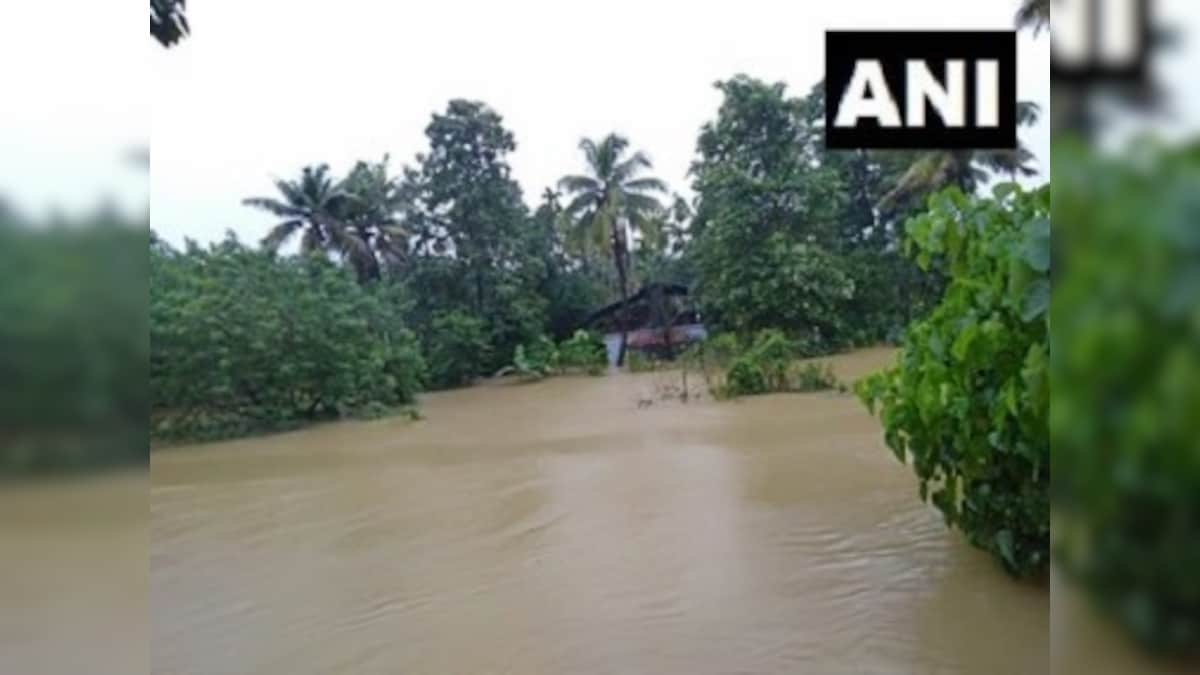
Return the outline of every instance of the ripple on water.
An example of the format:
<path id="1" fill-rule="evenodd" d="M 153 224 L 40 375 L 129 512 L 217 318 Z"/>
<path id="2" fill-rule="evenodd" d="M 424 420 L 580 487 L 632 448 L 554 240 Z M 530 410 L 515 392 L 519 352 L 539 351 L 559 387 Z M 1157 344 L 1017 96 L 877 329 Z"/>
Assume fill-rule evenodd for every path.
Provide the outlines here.
<path id="1" fill-rule="evenodd" d="M 878 426 L 851 396 L 773 396 L 733 403 L 635 407 L 646 378 L 620 375 L 602 378 L 560 378 L 522 387 L 490 386 L 428 397 L 420 424 L 352 424 L 155 455 L 151 496 L 151 591 L 153 666 L 156 673 L 612 673 L 846 673 L 1010 675 L 1048 673 L 1048 606 L 1045 592 L 1014 586 L 988 559 L 964 546 L 916 496 L 915 480 L 882 445 Z M 873 351 L 834 362 L 840 373 L 861 374 L 890 360 L 890 352 Z"/>

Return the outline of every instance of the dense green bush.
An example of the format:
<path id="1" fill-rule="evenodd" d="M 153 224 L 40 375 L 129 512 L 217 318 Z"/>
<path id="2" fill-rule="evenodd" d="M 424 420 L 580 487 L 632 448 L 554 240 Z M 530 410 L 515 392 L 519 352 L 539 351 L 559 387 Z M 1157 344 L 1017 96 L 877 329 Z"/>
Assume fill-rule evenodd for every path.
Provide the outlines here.
<path id="1" fill-rule="evenodd" d="M 1050 446 L 1047 417 L 1049 410 L 1049 345 L 1050 187 L 1027 193 L 1012 185 L 1002 185 L 993 199 L 970 198 L 953 188 L 931 198 L 929 211 L 908 221 L 909 249 L 923 269 L 940 261 L 950 280 L 942 301 L 928 317 L 910 326 L 897 368 L 861 381 L 858 390 L 865 403 L 882 415 L 887 443 L 901 461 L 911 461 L 918 477 L 922 499 L 929 498 L 950 525 L 961 530 L 972 544 L 993 554 L 1012 575 L 1042 575 L 1049 563 Z"/>
<path id="2" fill-rule="evenodd" d="M 0 207 L 0 381 L 0 476 L 20 474 L 82 470 L 147 462 L 146 415 L 150 405 L 146 383 L 149 348 L 145 294 L 147 229 L 112 213 L 103 213 L 72 223 L 27 224 Z"/>
<path id="3" fill-rule="evenodd" d="M 364 289 L 344 270 L 322 256 L 282 257 L 246 248 L 232 237 L 205 250 L 193 245 L 181 253 L 157 241 L 150 252 L 150 382 L 153 434 L 163 437 L 212 438 L 290 427 L 309 421 L 356 415 L 377 415 L 382 410 L 412 403 L 424 369 L 415 338 L 400 322 L 401 304 L 388 287 Z"/>
<path id="4" fill-rule="evenodd" d="M 1094 156 L 1077 147 L 1054 146 L 1056 244 L 1062 240 L 1062 263 L 1057 265 L 1053 303 L 1051 436 L 1056 562 L 1093 597 L 1097 605 L 1127 628 L 1142 644 L 1169 652 L 1200 652 L 1200 188 L 1200 156 L 1195 147 L 1169 152 L 1141 142 L 1136 162 Z"/>
<path id="5" fill-rule="evenodd" d="M 516 347 L 514 353 L 512 366 L 507 369 L 525 379 L 540 379 L 558 372 L 559 366 L 559 355 L 558 348 L 550 338 L 543 335 L 527 345 L 523 344 Z"/>
<path id="6" fill-rule="evenodd" d="M 779 330 L 766 330 L 759 333 L 747 350 L 732 361 L 727 374 L 723 394 L 728 397 L 759 394 L 775 391 L 784 391 L 787 387 L 787 373 L 796 352 L 796 347 Z"/>
<path id="7" fill-rule="evenodd" d="M 782 233 L 774 233 L 750 243 L 748 228 L 730 226 L 727 230 L 719 220 L 710 229 L 700 247 L 702 279 L 700 293 L 705 310 L 715 317 L 720 328 L 742 334 L 773 328 L 785 331 L 806 356 L 827 353 L 848 342 L 846 309 L 855 292 L 854 284 L 840 259 L 813 243 L 796 243 Z"/>
<path id="8" fill-rule="evenodd" d="M 742 340 L 728 334 L 715 336 L 702 352 L 697 348 L 686 353 L 684 357 L 689 365 L 698 365 L 703 369 L 711 392 L 718 398 L 731 398 L 777 392 L 804 392 L 831 389 L 837 386 L 837 382 L 828 366 L 811 363 L 799 364 L 798 360 L 806 355 L 802 345 L 787 337 L 781 330 L 767 329 Z"/>
<path id="9" fill-rule="evenodd" d="M 565 371 L 579 371 L 595 375 L 603 373 L 607 366 L 607 353 L 605 345 L 598 335 L 584 330 L 577 330 L 571 337 L 558 345 L 559 364 Z"/>
<path id="10" fill-rule="evenodd" d="M 848 347 L 863 347 L 884 343 L 900 345 L 905 327 L 915 319 L 927 315 L 940 298 L 944 290 L 944 279 L 937 268 L 922 270 L 901 251 L 890 249 L 876 251 L 868 249 L 849 253 L 842 258 L 856 291 L 843 313 L 847 324 L 844 345 Z"/>
<path id="11" fill-rule="evenodd" d="M 433 388 L 447 388 L 467 385 L 482 374 L 490 362 L 492 349 L 484 321 L 461 311 L 452 311 L 435 314 L 431 323 L 429 334 L 425 336 L 423 341 L 428 363 L 429 383 Z"/>
<path id="12" fill-rule="evenodd" d="M 570 338 L 557 345 L 547 336 L 540 336 L 530 343 L 518 345 L 514 352 L 513 363 L 502 370 L 501 374 L 512 373 L 526 379 L 536 380 L 556 374 L 582 372 L 594 375 L 602 374 L 607 364 L 606 351 L 603 342 L 596 336 L 584 330 L 579 330 Z"/>

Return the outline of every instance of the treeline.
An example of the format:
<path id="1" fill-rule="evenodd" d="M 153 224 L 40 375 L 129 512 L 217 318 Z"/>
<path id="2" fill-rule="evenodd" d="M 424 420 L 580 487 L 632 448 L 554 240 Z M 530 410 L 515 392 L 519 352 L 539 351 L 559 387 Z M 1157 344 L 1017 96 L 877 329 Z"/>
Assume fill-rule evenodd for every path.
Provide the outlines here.
<path id="1" fill-rule="evenodd" d="M 995 153 L 826 152 L 822 136 L 822 86 L 802 98 L 789 97 L 784 87 L 741 76 L 716 84 L 725 97 L 715 118 L 701 129 L 691 173 L 694 198 L 689 204 L 654 175 L 650 159 L 617 134 L 580 141 L 581 173 L 566 176 L 530 210 L 508 164 L 517 143 L 498 113 L 479 101 L 453 100 L 425 128 L 429 147 L 408 166 L 393 171 L 389 158 L 359 162 L 339 177 L 324 163 L 303 168 L 295 179 L 276 181 L 276 195 L 246 198 L 245 203 L 279 218 L 256 250 L 232 239 L 205 249 L 190 243 L 180 252 L 155 239 L 151 245 L 152 390 L 156 433 L 212 437 L 408 406 L 418 389 L 460 386 L 507 368 L 530 373 L 529 356 L 574 335 L 590 312 L 653 281 L 689 285 L 709 330 L 746 335 L 777 328 L 805 355 L 898 338 L 904 325 L 937 298 L 942 284 L 939 271 L 922 272 L 900 252 L 900 225 L 931 193 L 953 184 L 970 193 L 991 173 L 1028 174 L 1029 152 Z"/>
<path id="2" fill-rule="evenodd" d="M 699 294 L 708 321 L 715 327 L 741 334 L 777 327 L 799 341 L 810 356 L 853 345 L 897 340 L 906 323 L 923 313 L 939 298 L 943 282 L 939 270 L 922 271 L 903 254 L 904 221 L 922 208 L 929 195 L 952 185 L 969 194 L 994 175 L 1012 178 L 1035 173 L 1029 150 L 933 152 L 828 151 L 824 147 L 824 93 L 820 84 L 803 98 L 788 98 L 784 86 L 738 77 L 716 85 L 725 96 L 716 119 L 702 127 L 692 171 L 698 209 L 689 229 L 690 244 L 685 254 L 694 267 Z M 1025 123 L 1036 121 L 1037 107 L 1024 102 L 1021 107 Z"/>

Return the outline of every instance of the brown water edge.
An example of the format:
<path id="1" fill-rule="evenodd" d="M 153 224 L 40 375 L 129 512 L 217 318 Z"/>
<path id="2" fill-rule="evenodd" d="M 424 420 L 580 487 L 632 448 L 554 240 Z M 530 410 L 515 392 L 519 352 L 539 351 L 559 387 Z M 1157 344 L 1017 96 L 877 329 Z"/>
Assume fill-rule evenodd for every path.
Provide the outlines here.
<path id="1" fill-rule="evenodd" d="M 153 673 L 522 673 L 742 673 L 1031 674 L 1051 672 L 1049 592 L 1009 580 L 990 559 L 964 545 L 916 495 L 915 478 L 883 447 L 879 425 L 853 397 L 832 392 L 637 407 L 664 374 L 556 378 L 533 384 L 480 387 L 426 396 L 420 423 L 392 419 L 324 426 L 301 432 L 154 454 L 152 465 L 150 572 Z M 840 378 L 851 380 L 892 361 L 888 350 L 868 350 L 831 359 Z"/>

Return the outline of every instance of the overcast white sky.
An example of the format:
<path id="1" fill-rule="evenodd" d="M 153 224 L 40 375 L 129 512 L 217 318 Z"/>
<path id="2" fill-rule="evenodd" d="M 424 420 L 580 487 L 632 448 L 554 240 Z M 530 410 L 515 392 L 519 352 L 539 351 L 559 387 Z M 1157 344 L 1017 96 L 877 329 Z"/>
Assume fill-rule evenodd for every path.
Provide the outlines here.
<path id="1" fill-rule="evenodd" d="M 720 99 L 712 83 L 739 73 L 788 84 L 793 95 L 806 92 L 823 73 L 823 32 L 827 29 L 1010 29 L 1017 0 L 957 0 L 717 1 L 615 0 L 587 4 L 548 0 L 391 2 L 383 0 L 191 0 L 188 7 L 194 34 L 178 48 L 163 51 L 145 33 L 145 1 L 112 3 L 71 0 L 72 12 L 55 3 L 20 3 L 32 17 L 59 31 L 67 48 L 41 46 L 25 24 L 0 27 L 0 54 L 10 63 L 37 59 L 55 75 L 84 82 L 64 94 L 41 72 L 5 69 L 35 96 L 1 132 L 0 189 L 33 210 L 51 202 L 73 206 L 91 203 L 103 192 L 136 209 L 151 201 L 151 225 L 172 242 L 217 239 L 229 227 L 249 242 L 259 239 L 273 219 L 239 204 L 244 196 L 272 193 L 271 177 L 293 175 L 306 163 L 328 162 L 339 172 L 356 160 L 390 153 L 397 168 L 426 147 L 423 131 L 432 113 L 456 97 L 484 100 L 499 112 L 518 140 L 511 164 L 530 204 L 563 174 L 580 170 L 579 138 L 617 130 L 652 157 L 659 176 L 684 193 L 699 125 L 714 116 Z M 1021 33 L 1018 95 L 1049 106 L 1049 39 Z M 123 150 L 146 142 L 146 119 L 151 120 L 152 178 L 148 191 L 144 173 L 119 164 Z M 1048 172 L 1049 132 L 1045 124 L 1024 133 Z M 100 30 L 96 27 L 135 25 L 139 34 Z"/>
<path id="2" fill-rule="evenodd" d="M 71 212 L 93 207 L 106 196 L 131 210 L 144 211 L 148 197 L 148 174 L 125 159 L 132 148 L 149 146 L 149 118 L 147 4 L 143 1 L 99 2 L 92 0 L 64 0 L 60 2 L 0 2 L 0 196 L 34 215 L 42 214 L 52 205 Z"/>
<path id="3" fill-rule="evenodd" d="M 580 170 L 579 137 L 619 131 L 652 157 L 658 175 L 682 192 L 700 124 L 713 117 L 720 99 L 711 83 L 741 72 L 771 81 L 785 81 L 794 93 L 807 91 L 823 73 L 823 31 L 830 28 L 1009 29 L 1016 0 L 907 0 L 684 2 L 617 0 L 597 3 L 455 0 L 429 2 L 249 0 L 197 0 L 189 4 L 194 34 L 181 48 L 152 55 L 152 226 L 170 240 L 218 238 L 229 227 L 251 242 L 262 236 L 273 219 L 239 204 L 246 195 L 272 194 L 271 176 L 291 176 L 305 163 L 327 162 L 340 172 L 358 159 L 391 154 L 395 163 L 407 162 L 426 147 L 423 131 L 432 113 L 456 97 L 484 100 L 499 112 L 518 140 L 511 164 L 529 203 L 564 174 Z M 1048 104 L 1048 38 L 1021 38 L 1020 96 Z M 1044 163 L 1049 157 L 1049 133 L 1045 125 L 1026 134 Z"/>

